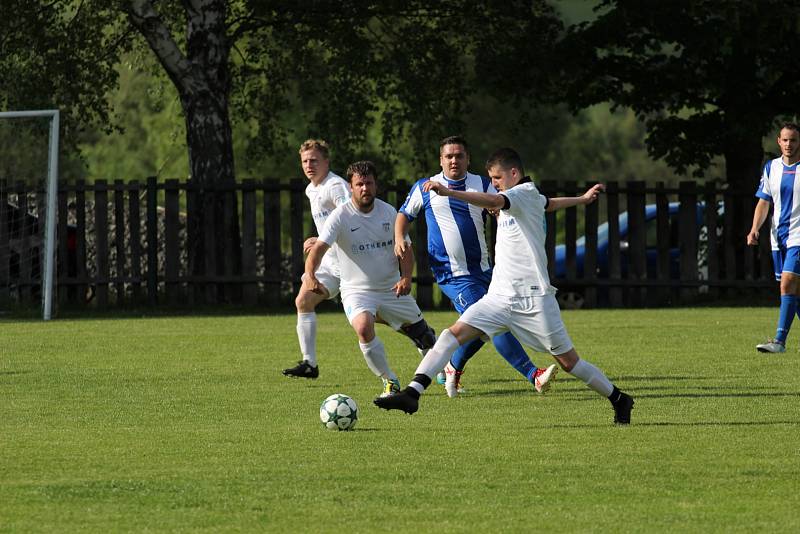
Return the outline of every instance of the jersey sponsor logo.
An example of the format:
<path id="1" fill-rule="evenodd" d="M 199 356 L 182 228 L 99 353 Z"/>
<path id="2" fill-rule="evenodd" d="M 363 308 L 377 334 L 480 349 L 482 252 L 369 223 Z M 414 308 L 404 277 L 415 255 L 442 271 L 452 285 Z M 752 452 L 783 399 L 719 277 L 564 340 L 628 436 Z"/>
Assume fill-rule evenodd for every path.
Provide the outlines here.
<path id="1" fill-rule="evenodd" d="M 394 239 L 387 239 L 389 240 L 363 243 L 359 244 L 354 244 L 351 246 L 351 250 L 354 255 L 361 254 L 370 253 L 370 252 L 384 249 L 388 247 L 394 247 Z"/>
<path id="2" fill-rule="evenodd" d="M 502 221 L 498 221 L 498 226 L 502 227 L 506 227 L 513 226 L 517 225 L 516 220 L 512 217 L 507 217 L 506 219 Z"/>

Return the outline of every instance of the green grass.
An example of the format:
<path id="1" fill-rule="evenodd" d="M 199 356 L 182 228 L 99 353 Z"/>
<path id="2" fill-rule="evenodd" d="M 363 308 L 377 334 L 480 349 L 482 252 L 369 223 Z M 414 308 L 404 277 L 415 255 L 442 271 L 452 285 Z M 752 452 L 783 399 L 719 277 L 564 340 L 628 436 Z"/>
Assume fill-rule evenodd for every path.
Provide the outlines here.
<path id="1" fill-rule="evenodd" d="M 0 532 L 208 531 L 335 532 L 531 532 L 800 532 L 800 363 L 795 332 L 786 355 L 757 355 L 753 345 L 772 333 L 778 310 L 770 308 L 705 309 L 565 312 L 564 317 L 578 351 L 637 399 L 630 428 L 613 427 L 610 405 L 563 372 L 548 395 L 539 397 L 489 348 L 476 355 L 464 378 L 469 394 L 448 400 L 440 386 L 431 387 L 414 416 L 377 410 L 370 402 L 381 386 L 367 368 L 342 313 L 320 314 L 320 380 L 286 380 L 279 371 L 297 359 L 294 315 L 37 321 L 0 321 Z M 319 402 L 336 391 L 349 394 L 360 404 L 360 420 L 354 432 L 326 432 L 318 420 Z M 418 359 L 408 340 L 379 326 L 392 363 L 405 383 L 412 375 Z M 454 321 L 455 313 L 429 313 L 428 319 L 438 330 Z M 549 364 L 551 358 L 538 354 L 534 361 Z"/>

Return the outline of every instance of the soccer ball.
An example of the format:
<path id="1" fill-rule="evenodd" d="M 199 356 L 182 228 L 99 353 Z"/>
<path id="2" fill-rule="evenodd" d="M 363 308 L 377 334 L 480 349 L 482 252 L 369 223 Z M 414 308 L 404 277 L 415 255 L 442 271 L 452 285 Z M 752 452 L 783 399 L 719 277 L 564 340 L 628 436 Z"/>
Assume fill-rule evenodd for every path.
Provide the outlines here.
<path id="1" fill-rule="evenodd" d="M 358 408 L 356 402 L 349 396 L 342 394 L 333 394 L 325 399 L 321 404 L 320 409 L 320 418 L 324 427 L 330 430 L 352 430 L 356 424 L 358 417 Z"/>

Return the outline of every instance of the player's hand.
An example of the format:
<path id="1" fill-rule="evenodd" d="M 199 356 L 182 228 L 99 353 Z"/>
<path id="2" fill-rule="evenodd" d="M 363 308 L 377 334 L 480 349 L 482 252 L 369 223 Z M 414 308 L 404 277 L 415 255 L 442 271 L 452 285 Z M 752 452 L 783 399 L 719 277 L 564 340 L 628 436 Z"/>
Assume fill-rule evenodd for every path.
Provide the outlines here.
<path id="1" fill-rule="evenodd" d="M 401 277 L 399 281 L 393 286 L 393 290 L 398 298 L 399 297 L 404 295 L 408 295 L 411 291 L 411 277 Z"/>
<path id="2" fill-rule="evenodd" d="M 304 254 L 308 254 L 315 243 L 316 243 L 317 239 L 316 237 L 310 237 L 304 241 L 303 248 Z"/>
<path id="3" fill-rule="evenodd" d="M 320 282 L 315 276 L 314 274 L 309 275 L 307 274 L 306 280 L 308 284 L 309 289 L 314 293 L 321 295 L 325 295 L 325 289 L 324 291 L 323 286 Z"/>
<path id="4" fill-rule="evenodd" d="M 586 204 L 590 204 L 598 198 L 601 193 L 605 191 L 605 184 L 596 184 L 584 193 L 583 198 Z"/>
<path id="5" fill-rule="evenodd" d="M 394 251 L 395 255 L 399 258 L 404 258 L 410 248 L 410 244 L 403 239 L 395 241 Z"/>
<path id="6" fill-rule="evenodd" d="M 438 182 L 432 181 L 429 180 L 423 184 L 422 188 L 424 192 L 430 192 L 432 191 L 442 196 L 451 196 L 451 190 L 445 185 Z"/>
<path id="7" fill-rule="evenodd" d="M 755 246 L 758 245 L 759 233 L 759 232 L 755 230 L 751 230 L 749 234 L 747 235 L 746 239 L 747 245 L 751 246 Z"/>

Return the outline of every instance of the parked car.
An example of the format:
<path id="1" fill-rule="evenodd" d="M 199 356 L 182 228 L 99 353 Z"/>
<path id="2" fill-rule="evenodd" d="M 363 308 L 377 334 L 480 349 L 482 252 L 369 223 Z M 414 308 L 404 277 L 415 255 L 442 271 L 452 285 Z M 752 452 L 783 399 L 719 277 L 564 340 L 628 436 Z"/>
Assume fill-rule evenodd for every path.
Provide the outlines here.
<path id="1" fill-rule="evenodd" d="M 645 208 L 647 278 L 656 279 L 658 256 L 658 250 L 656 245 L 657 225 L 657 204 L 647 204 Z M 670 233 L 669 240 L 669 275 L 671 279 L 680 279 L 680 253 L 678 229 L 679 202 L 668 203 L 668 212 Z M 602 279 L 609 277 L 609 247 L 608 222 L 598 225 L 597 234 L 596 277 Z M 629 270 L 628 237 L 629 230 L 628 212 L 619 213 L 620 259 L 620 268 L 622 277 L 626 277 Z M 555 251 L 555 279 L 566 279 L 567 248 L 563 243 L 557 245 Z M 586 237 L 582 236 L 576 242 L 575 258 L 577 277 L 581 279 L 584 275 L 584 261 L 586 245 Z M 564 288 L 560 300 L 569 307 L 579 307 L 582 303 L 581 289 Z M 696 227 L 699 240 L 703 241 L 705 233 L 705 202 L 698 202 L 696 206 Z M 721 202 L 718 208 L 718 217 L 723 214 L 724 208 Z M 704 261 L 699 257 L 699 265 L 705 265 Z M 698 251 L 704 251 L 705 247 L 699 246 Z M 702 272 L 699 277 L 703 278 Z"/>

